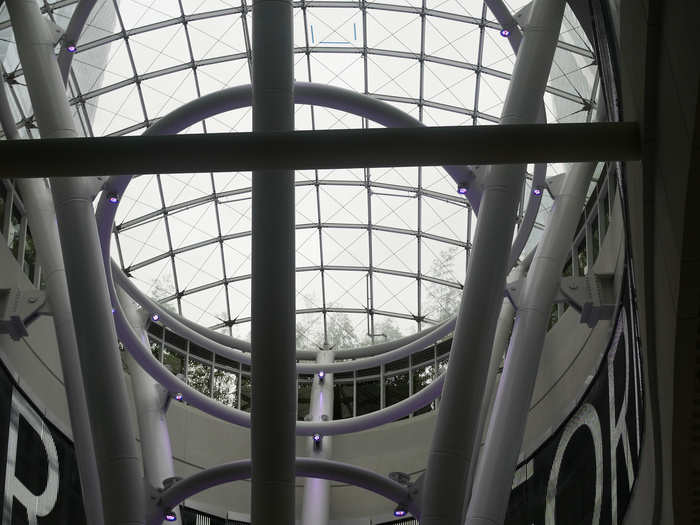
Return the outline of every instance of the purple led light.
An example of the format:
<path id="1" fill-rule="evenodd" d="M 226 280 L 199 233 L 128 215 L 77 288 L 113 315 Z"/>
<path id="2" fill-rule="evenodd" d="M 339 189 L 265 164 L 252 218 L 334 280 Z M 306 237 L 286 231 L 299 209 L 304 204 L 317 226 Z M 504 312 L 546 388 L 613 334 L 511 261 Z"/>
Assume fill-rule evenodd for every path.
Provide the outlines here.
<path id="1" fill-rule="evenodd" d="M 152 321 L 156 322 L 159 321 L 160 317 L 158 313 L 153 313 L 151 317 Z"/>
<path id="2" fill-rule="evenodd" d="M 532 190 L 532 194 L 536 196 L 540 196 L 542 193 L 542 189 L 540 188 L 535 188 Z"/>
<path id="3" fill-rule="evenodd" d="M 118 195 L 114 194 L 110 194 L 108 197 L 108 201 L 113 204 L 117 204 L 119 202 L 119 198 Z"/>
<path id="4" fill-rule="evenodd" d="M 323 380 L 325 376 L 325 372 L 322 370 L 318 372 L 318 375 L 319 379 Z"/>
<path id="5" fill-rule="evenodd" d="M 321 435 L 318 433 L 314 433 L 312 437 L 314 442 L 317 443 L 319 443 L 321 440 Z"/>
<path id="6" fill-rule="evenodd" d="M 116 312 L 115 308 L 112 308 L 112 313 L 114 314 Z"/>
<path id="7" fill-rule="evenodd" d="M 395 517 L 402 517 L 406 515 L 407 513 L 407 511 L 403 509 L 399 508 L 396 508 L 393 513 Z"/>
<path id="8" fill-rule="evenodd" d="M 467 193 L 467 187 L 465 186 L 460 185 L 459 187 L 458 185 L 458 193 L 463 195 Z"/>
<path id="9" fill-rule="evenodd" d="M 504 28 L 504 29 L 501 30 L 500 33 L 501 36 L 506 37 L 510 36 L 510 30 Z"/>
<path id="10" fill-rule="evenodd" d="M 75 44 L 68 44 L 66 47 L 67 51 L 71 53 L 73 53 L 77 51 L 77 48 Z"/>
<path id="11" fill-rule="evenodd" d="M 178 401 L 182 401 L 183 399 L 183 395 L 182 393 L 178 393 L 175 395 L 175 399 Z"/>
<path id="12" fill-rule="evenodd" d="M 174 512 L 167 512 L 165 516 L 165 521 L 171 522 L 176 521 L 177 517 Z"/>

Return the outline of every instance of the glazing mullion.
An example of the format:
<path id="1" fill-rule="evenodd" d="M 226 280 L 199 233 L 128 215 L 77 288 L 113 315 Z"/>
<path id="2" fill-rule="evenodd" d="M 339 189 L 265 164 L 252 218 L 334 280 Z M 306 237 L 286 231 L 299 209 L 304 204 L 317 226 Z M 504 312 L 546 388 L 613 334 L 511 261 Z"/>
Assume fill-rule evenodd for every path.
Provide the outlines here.
<path id="1" fill-rule="evenodd" d="M 367 209 L 368 251 L 368 279 L 367 310 L 369 317 L 369 336 L 372 342 L 374 342 L 375 329 L 374 306 L 373 260 L 372 241 L 372 228 L 371 197 L 372 193 L 371 188 L 371 170 L 368 168 L 364 168 L 364 181 L 366 186 L 367 196 Z M 362 14 L 362 32 L 363 44 L 362 51 L 364 74 L 363 82 L 365 95 L 369 93 L 368 84 L 368 58 L 367 35 L 367 4 L 365 0 L 359 0 L 359 4 Z M 362 117 L 362 128 L 368 128 L 368 120 Z"/>
<path id="2" fill-rule="evenodd" d="M 188 25 L 182 3 L 182 0 L 178 0 L 178 2 L 182 19 L 182 23 L 184 30 L 190 61 L 194 76 L 197 95 L 199 98 L 201 95 L 200 88 L 198 80 L 197 71 L 195 65 L 195 61 L 192 48 Z"/>
<path id="3" fill-rule="evenodd" d="M 589 105 L 586 118 L 586 122 L 589 123 L 592 121 L 593 117 L 597 104 L 597 99 L 596 95 L 598 91 L 600 83 L 600 77 L 599 70 L 597 67 L 590 97 Z"/>
<path id="4" fill-rule="evenodd" d="M 252 66 L 252 48 L 250 40 L 250 36 L 247 18 L 249 8 L 245 0 L 241 0 L 241 5 L 242 9 L 241 14 L 242 26 L 244 37 L 244 41 L 248 65 L 250 78 L 252 79 L 253 75 Z"/>
<path id="5" fill-rule="evenodd" d="M 232 335 L 231 314 L 231 309 L 228 291 L 228 284 L 225 260 L 224 244 L 222 233 L 218 198 L 216 198 L 216 188 L 214 175 L 210 174 L 211 178 L 211 182 L 214 199 L 214 206 L 217 228 L 222 268 L 222 273 L 224 284 L 224 288 L 226 307 L 226 314 L 227 318 L 224 320 L 227 327 L 229 335 Z"/>
<path id="6" fill-rule="evenodd" d="M 223 320 L 230 336 L 232 335 L 231 314 L 230 301 L 228 291 L 228 283 L 226 269 L 225 258 L 221 227 L 219 203 L 217 195 L 214 173 L 210 173 L 210 180 L 212 192 L 211 196 L 213 201 L 218 235 L 220 257 L 222 268 L 222 273 L 226 307 L 226 319 Z M 181 14 L 184 22 L 183 23 L 187 44 L 190 61 L 192 65 L 193 75 L 197 96 L 201 98 L 201 90 L 190 37 L 188 25 L 185 19 L 185 15 L 182 0 L 178 0 Z M 213 397 L 214 387 L 214 367 L 212 367 L 212 371 L 211 392 Z M 207 133 L 206 120 L 202 120 L 202 128 L 204 133 Z"/>
<path id="7" fill-rule="evenodd" d="M 324 260 L 323 241 L 321 217 L 320 190 L 320 186 L 316 183 L 316 203 L 318 223 L 319 248 L 320 256 L 320 271 L 322 294 L 323 323 L 324 333 L 324 344 L 328 344 L 327 329 L 327 311 L 326 292 L 325 281 Z M 315 169 L 315 179 L 318 184 L 318 171 Z M 312 115 L 312 123 L 313 121 L 313 113 Z"/>
<path id="8" fill-rule="evenodd" d="M 181 297 L 176 267 L 169 222 L 167 213 L 163 211 L 163 217 L 171 262 L 171 265 L 173 276 L 178 313 L 182 316 Z M 166 209 L 163 190 L 162 186 L 161 175 L 157 174 L 156 176 L 162 208 L 164 211 Z"/>
<path id="9" fill-rule="evenodd" d="M 94 136 L 92 126 L 85 102 L 83 98 L 77 78 L 72 67 L 71 66 L 69 73 L 72 85 L 76 92 L 77 102 L 83 115 L 84 120 L 87 128 L 86 136 Z"/>
<path id="10" fill-rule="evenodd" d="M 475 89 L 473 113 L 473 124 L 477 125 L 477 120 L 479 105 L 480 86 L 483 63 L 483 52 L 485 36 L 485 30 L 487 7 L 485 3 L 482 6 L 482 11 L 481 20 L 479 24 L 480 34 L 479 39 L 475 85 Z"/>
<path id="11" fill-rule="evenodd" d="M 113 226 L 113 233 L 117 250 L 118 257 L 120 265 L 122 269 L 125 269 L 126 267 L 124 263 L 123 253 L 121 248 L 121 244 L 119 238 L 119 233 L 116 226 L 117 225 Z"/>
<path id="12" fill-rule="evenodd" d="M 373 254 L 372 215 L 372 203 L 371 176 L 370 169 L 364 168 L 367 197 L 367 216 L 368 246 L 368 286 L 369 292 L 367 295 L 367 307 L 369 318 L 370 331 L 369 335 L 372 342 L 374 342 L 375 330 L 374 303 L 374 277 Z M 363 118 L 363 127 L 367 128 L 367 120 Z"/>
<path id="13" fill-rule="evenodd" d="M 423 322 L 422 299 L 422 208 L 423 201 L 422 196 L 422 167 L 419 165 L 417 176 L 417 191 L 416 195 L 417 201 L 417 271 L 417 306 L 416 319 L 418 332 L 422 329 Z M 424 106 L 425 62 L 426 8 L 426 0 L 422 0 L 421 15 L 421 37 L 419 67 L 419 101 L 418 106 L 419 118 L 419 122 L 423 123 L 424 117 Z M 409 390 L 412 382 L 409 373 Z"/>
<path id="14" fill-rule="evenodd" d="M 130 64 L 132 68 L 135 83 L 145 121 L 147 126 L 149 121 L 143 96 L 141 86 L 141 82 L 138 77 L 138 73 L 136 67 L 128 37 L 123 21 L 117 0 L 113 0 L 114 9 L 121 29 Z"/>
<path id="15" fill-rule="evenodd" d="M 328 337 L 328 324 L 327 313 L 326 290 L 324 263 L 323 236 L 320 196 L 320 187 L 318 170 L 314 169 L 314 175 L 318 231 L 319 243 L 319 254 L 322 301 L 323 337 L 323 342 L 325 345 L 329 344 Z M 304 27 L 305 49 L 308 80 L 312 82 L 309 39 L 309 28 L 306 2 L 302 0 L 301 5 Z M 312 129 L 316 130 L 314 106 L 310 106 L 310 112 Z"/>
<path id="16" fill-rule="evenodd" d="M 31 128 L 34 117 L 33 116 L 27 117 L 13 86 L 17 83 L 16 77 L 12 74 L 7 73 L 0 62 L 0 71 L 2 74 L 3 79 L 6 83 L 9 91 L 15 104 L 15 106 L 21 117 L 21 122 L 23 125 L 27 134 L 28 138 L 32 138 Z M 10 79 L 14 79 L 11 82 Z"/>

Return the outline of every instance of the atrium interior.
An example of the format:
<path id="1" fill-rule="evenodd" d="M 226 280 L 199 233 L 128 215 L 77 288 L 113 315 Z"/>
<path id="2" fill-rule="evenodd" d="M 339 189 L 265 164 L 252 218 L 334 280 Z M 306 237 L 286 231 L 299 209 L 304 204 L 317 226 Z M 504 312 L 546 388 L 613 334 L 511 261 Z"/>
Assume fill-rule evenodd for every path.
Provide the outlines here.
<path id="1" fill-rule="evenodd" d="M 2 524 L 181 525 L 372 525 L 398 523 L 430 525 L 680 524 L 700 522 L 700 283 L 696 196 L 700 193 L 700 46 L 686 25 L 700 16 L 700 4 L 688 0 L 0 0 L 0 427 Z"/>

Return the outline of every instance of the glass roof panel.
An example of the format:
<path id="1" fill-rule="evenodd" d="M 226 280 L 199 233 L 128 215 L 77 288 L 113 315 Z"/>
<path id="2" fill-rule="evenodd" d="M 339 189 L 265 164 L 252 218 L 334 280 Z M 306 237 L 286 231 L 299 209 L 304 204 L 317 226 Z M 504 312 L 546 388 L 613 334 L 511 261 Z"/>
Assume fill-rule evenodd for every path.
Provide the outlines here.
<path id="1" fill-rule="evenodd" d="M 467 24 L 463 22 L 435 17 L 429 17 L 426 22 L 425 49 L 426 54 L 475 65 L 478 60 L 480 30 L 479 25 Z"/>
<path id="2" fill-rule="evenodd" d="M 326 340 L 341 347 L 377 342 L 409 333 L 451 315 L 458 306 L 475 217 L 449 175 L 441 167 L 372 169 L 305 170 L 296 172 L 296 232 L 298 347 L 317 348 Z M 377 97 L 430 126 L 497 124 L 516 58 L 483 0 L 386 0 L 355 5 L 331 0 L 315 0 L 312 5 L 294 3 L 295 79 L 328 84 Z M 98 0 L 77 45 L 68 90 L 76 121 L 87 136 L 139 134 L 168 112 L 195 98 L 228 87 L 250 83 L 251 2 L 247 0 L 189 0 L 143 3 L 136 0 Z M 247 339 L 250 332 L 250 251 L 251 173 L 147 175 L 134 178 L 122 199 L 116 218 L 113 254 L 144 291 L 197 322 Z M 549 123 L 590 121 L 597 96 L 597 67 L 591 45 L 568 6 L 544 103 Z M 0 7 L 0 55 L 14 114 L 24 136 L 37 136 L 5 6 Z M 360 117 L 317 106 L 296 105 L 296 129 L 341 129 L 379 126 Z M 251 109 L 243 108 L 212 117 L 187 129 L 184 133 L 251 132 Z M 76 3 L 47 1 L 42 9 L 60 25 L 67 25 Z M 545 191 L 543 207 L 525 253 L 538 239 L 552 203 Z M 525 6 L 528 0 L 507 0 L 512 14 Z M 548 176 L 565 171 L 566 166 L 548 166 Z"/>

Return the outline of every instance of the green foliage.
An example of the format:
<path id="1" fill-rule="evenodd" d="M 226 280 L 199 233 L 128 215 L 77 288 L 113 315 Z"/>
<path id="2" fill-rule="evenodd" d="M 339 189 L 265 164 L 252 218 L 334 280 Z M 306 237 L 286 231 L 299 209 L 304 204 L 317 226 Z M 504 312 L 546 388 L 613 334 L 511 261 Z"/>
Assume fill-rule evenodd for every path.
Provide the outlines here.
<path id="1" fill-rule="evenodd" d="M 205 395 L 209 395 L 211 391 L 210 383 L 211 379 L 211 366 L 205 364 L 197 360 L 189 358 L 188 362 L 187 375 L 187 383 L 194 388 Z"/>
<path id="2" fill-rule="evenodd" d="M 238 378 L 237 374 L 218 368 L 214 368 L 214 390 L 213 397 L 218 401 L 229 406 L 235 407 L 237 403 L 238 393 Z"/>

